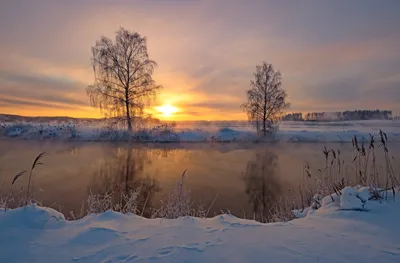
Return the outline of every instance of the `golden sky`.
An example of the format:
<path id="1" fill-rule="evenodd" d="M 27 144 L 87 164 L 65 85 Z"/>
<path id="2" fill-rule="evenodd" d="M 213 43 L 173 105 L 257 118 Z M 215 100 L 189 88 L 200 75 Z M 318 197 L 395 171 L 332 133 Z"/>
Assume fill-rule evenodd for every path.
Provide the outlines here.
<path id="1" fill-rule="evenodd" d="M 155 117 L 176 120 L 222 120 L 245 119 L 246 115 L 238 108 L 245 99 L 245 93 L 257 65 L 264 61 L 271 63 L 282 72 L 284 86 L 288 93 L 292 111 L 327 111 L 361 109 L 390 109 L 400 114 L 400 54 L 397 49 L 400 38 L 398 11 L 400 7 L 400 1 L 305 1 L 301 5 L 296 1 L 229 1 L 215 0 L 121 1 L 90 0 L 53 1 L 47 0 L 27 1 L 1 1 L 0 6 L 0 113 L 40 116 L 102 117 L 99 111 L 90 107 L 85 87 L 93 82 L 93 73 L 90 63 L 91 47 L 102 34 L 111 38 L 121 25 L 131 31 L 137 31 L 148 38 L 149 57 L 158 63 L 154 76 L 157 83 L 164 86 L 156 101 L 146 110 Z M 174 107 L 174 112 L 167 116 L 156 109 L 164 104 Z"/>

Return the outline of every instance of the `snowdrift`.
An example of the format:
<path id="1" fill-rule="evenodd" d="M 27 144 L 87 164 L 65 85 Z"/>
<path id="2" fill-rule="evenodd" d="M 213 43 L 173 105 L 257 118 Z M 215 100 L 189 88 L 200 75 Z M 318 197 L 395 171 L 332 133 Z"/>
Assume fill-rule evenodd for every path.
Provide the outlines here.
<path id="1" fill-rule="evenodd" d="M 110 211 L 97 215 L 90 215 L 76 221 L 65 221 L 63 215 L 50 208 L 45 208 L 34 205 L 0 212 L 0 262 L 14 263 L 27 262 L 83 262 L 87 263 L 110 262 L 281 262 L 352 262 L 400 262 L 400 226 L 399 222 L 400 204 L 390 193 L 387 201 L 379 201 L 369 200 L 366 188 L 356 188 L 346 187 L 340 196 L 335 195 L 324 197 L 318 210 L 308 210 L 304 217 L 285 223 L 262 224 L 251 220 L 239 219 L 230 215 L 222 215 L 207 219 L 187 217 L 176 219 L 147 219 L 133 215 L 125 215 Z"/>

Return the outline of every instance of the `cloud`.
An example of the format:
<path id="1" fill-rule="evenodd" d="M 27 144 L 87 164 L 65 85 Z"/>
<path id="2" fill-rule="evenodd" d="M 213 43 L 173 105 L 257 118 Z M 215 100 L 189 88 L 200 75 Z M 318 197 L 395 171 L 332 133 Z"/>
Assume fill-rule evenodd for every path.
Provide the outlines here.
<path id="1" fill-rule="evenodd" d="M 64 89 L 73 90 L 80 90 L 83 84 L 67 78 L 65 77 L 57 77 L 42 75 L 32 75 L 20 73 L 8 72 L 0 72 L 0 80 L 4 83 L 16 84 L 21 85 L 42 86 L 45 88 L 50 88 L 53 90 L 66 90 Z"/>
<path id="2" fill-rule="evenodd" d="M 190 104 L 187 106 L 194 107 L 204 108 L 217 109 L 221 109 L 228 110 L 237 109 L 238 107 L 235 103 L 221 102 L 201 102 L 203 103 L 198 103 Z"/>
<path id="3" fill-rule="evenodd" d="M 1 85 L 0 90 L 0 96 L 8 96 L 20 98 L 27 100 L 37 100 L 50 103 L 56 103 L 69 105 L 88 106 L 88 101 L 80 98 L 77 96 L 71 96 L 68 94 L 76 94 L 80 93 L 84 94 L 84 84 L 65 78 L 61 78 L 46 76 L 21 74 L 9 72 L 0 72 L 0 81 Z"/>
<path id="4" fill-rule="evenodd" d="M 61 109 L 67 109 L 65 110 L 71 109 L 75 109 L 74 107 L 66 105 L 60 105 L 48 103 L 39 102 L 31 101 L 27 101 L 19 99 L 7 98 L 0 98 L 0 102 L 5 106 L 11 106 L 20 107 L 29 106 L 40 107 Z"/>
<path id="5" fill-rule="evenodd" d="M 147 36 L 150 56 L 159 64 L 154 76 L 157 81 L 165 87 L 157 104 L 167 101 L 182 107 L 186 118 L 201 116 L 207 114 L 216 118 L 218 112 L 240 118 L 246 118 L 238 107 L 243 101 L 256 65 L 264 61 L 271 63 L 282 72 L 284 86 L 288 92 L 293 111 L 326 110 L 341 110 L 355 106 L 364 108 L 389 106 L 400 114 L 400 105 L 393 102 L 400 100 L 396 81 L 385 81 L 400 71 L 400 56 L 397 45 L 400 41 L 400 32 L 398 28 L 400 2 L 395 0 L 381 2 L 369 0 L 319 2 L 307 1 L 300 5 L 296 2 L 278 1 L 249 1 L 231 0 L 228 5 L 224 0 L 206 1 L 161 0 L 147 1 L 93 1 L 61 1 L 40 0 L 36 1 L 5 1 L 0 4 L 0 36 L 2 40 L 0 68 L 0 96 L 21 100 L 69 106 L 88 107 L 88 101 L 84 89 L 92 80 L 93 74 L 90 63 L 90 48 L 101 35 L 112 37 L 117 29 L 122 26 Z"/>
<path id="6" fill-rule="evenodd" d="M 368 99 L 372 101 L 377 101 L 381 104 L 385 104 L 389 106 L 389 105 L 393 107 L 398 105 L 400 98 L 400 78 L 399 80 L 382 84 L 381 84 L 377 87 L 370 89 L 366 91 L 365 96 Z"/>

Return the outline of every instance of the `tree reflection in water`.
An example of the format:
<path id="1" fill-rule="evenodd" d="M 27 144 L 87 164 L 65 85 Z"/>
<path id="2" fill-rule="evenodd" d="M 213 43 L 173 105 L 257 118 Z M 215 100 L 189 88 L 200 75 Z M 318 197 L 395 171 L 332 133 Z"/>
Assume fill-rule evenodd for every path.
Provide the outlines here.
<path id="1" fill-rule="evenodd" d="M 135 148 L 131 146 L 126 147 L 113 148 L 111 156 L 105 159 L 94 173 L 92 182 L 87 189 L 94 194 L 103 195 L 113 193 L 113 203 L 120 202 L 122 206 L 125 200 L 120 197 L 140 189 L 137 199 L 137 204 L 140 214 L 144 208 L 143 216 L 149 217 L 151 213 L 153 196 L 156 192 L 160 191 L 157 181 L 145 172 L 145 166 L 152 164 L 148 156 L 149 153 L 147 149 L 143 148 Z"/>
<path id="2" fill-rule="evenodd" d="M 271 216 L 270 212 L 272 207 L 276 204 L 282 191 L 277 174 L 278 165 L 277 164 L 278 156 L 267 150 L 263 150 L 256 153 L 255 158 L 247 163 L 246 169 L 242 176 L 245 183 L 245 193 L 248 195 L 249 203 L 253 205 L 251 218 L 261 222 L 268 222 L 271 220 Z"/>

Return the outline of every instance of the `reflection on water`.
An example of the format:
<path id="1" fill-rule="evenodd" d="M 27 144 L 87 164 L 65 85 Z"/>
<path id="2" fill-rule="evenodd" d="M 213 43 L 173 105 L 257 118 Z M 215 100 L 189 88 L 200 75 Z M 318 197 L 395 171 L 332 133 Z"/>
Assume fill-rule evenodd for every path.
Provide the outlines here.
<path id="1" fill-rule="evenodd" d="M 126 146 L 112 149 L 108 153 L 108 157 L 101 162 L 93 172 L 93 180 L 88 186 L 88 192 L 101 195 L 113 193 L 114 203 L 120 202 L 123 207 L 125 201 L 122 197 L 139 189 L 138 202 L 139 212 L 144 208 L 144 216 L 151 216 L 151 209 L 158 208 L 153 206 L 153 201 L 160 201 L 154 199 L 156 193 L 162 191 L 164 194 L 170 190 L 167 187 L 161 188 L 159 182 L 144 169 L 149 166 L 157 166 L 154 156 L 166 160 L 169 158 L 180 158 L 175 155 L 185 155 L 186 151 L 170 149 L 166 146 L 154 149 L 139 147 Z M 242 174 L 241 179 L 244 183 L 244 193 L 248 198 L 248 203 L 251 204 L 251 213 L 248 213 L 248 217 L 253 218 L 260 221 L 265 220 L 269 220 L 269 213 L 272 206 L 275 205 L 281 194 L 282 188 L 277 174 L 278 166 L 278 157 L 273 151 L 263 149 L 257 150 L 253 156 L 246 164 L 243 171 L 237 171 Z M 204 204 L 204 200 L 207 196 L 214 196 L 215 193 L 206 192 L 194 193 L 194 200 L 206 206 L 210 204 Z M 216 215 L 221 210 L 230 210 L 230 206 L 213 209 Z M 187 188 L 191 189 L 190 180 Z M 193 167 L 189 165 L 189 169 L 193 171 Z M 227 152 L 225 147 L 223 153 Z M 165 195 L 158 197 L 161 198 L 165 197 Z M 231 183 L 228 179 L 226 183 Z M 247 213 L 241 208 L 245 214 Z"/>
<path id="2" fill-rule="evenodd" d="M 122 197 L 139 190 L 137 199 L 138 205 L 138 209 L 142 212 L 144 216 L 149 216 L 152 206 L 152 202 L 155 192 L 160 191 L 160 188 L 157 184 L 156 179 L 144 173 L 144 169 L 146 165 L 151 165 L 152 161 L 148 157 L 148 151 L 144 148 L 134 148 L 131 146 L 111 149 L 108 158 L 104 159 L 93 172 L 93 179 L 88 188 L 88 192 L 90 191 L 94 194 L 102 195 L 112 193 L 114 198 L 113 203 L 119 202 L 124 207 L 126 200 Z"/>
<path id="3" fill-rule="evenodd" d="M 43 142 L 8 140 L 0 140 L 0 187 L 3 182 L 10 188 L 13 175 L 23 170 L 28 170 L 37 153 L 46 152 L 43 165 L 37 169 L 32 179 L 37 199 L 47 206 L 57 201 L 62 205 L 62 212 L 68 216 L 71 210 L 80 211 L 82 202 L 87 199 L 89 190 L 97 194 L 114 192 L 117 197 L 140 188 L 139 211 L 146 204 L 145 215 L 149 215 L 152 208 L 159 208 L 161 199 L 165 199 L 170 189 L 180 177 L 183 171 L 187 169 L 185 180 L 185 188 L 190 189 L 194 206 L 204 204 L 207 209 L 217 195 L 218 196 L 210 211 L 209 216 L 219 214 L 223 211 L 229 211 L 236 216 L 268 220 L 270 208 L 282 198 L 291 199 L 302 180 L 302 169 L 306 160 L 316 174 L 317 169 L 323 167 L 325 162 L 322 150 L 325 145 L 329 149 L 341 149 L 341 158 L 351 165 L 352 157 L 352 144 L 285 143 L 269 144 L 236 143 L 222 144 L 135 144 L 131 145 L 101 142 L 83 143 L 47 141 Z M 400 156 L 400 146 L 393 143 L 390 150 L 391 155 Z M 28 177 L 23 177 L 14 186 L 14 190 L 26 186 Z M 289 192 L 290 188 L 296 190 Z"/>
<path id="4" fill-rule="evenodd" d="M 269 212 L 271 208 L 277 201 L 281 194 L 281 187 L 278 180 L 276 171 L 278 165 L 277 160 L 278 158 L 276 154 L 268 150 L 265 150 L 256 152 L 254 159 L 249 161 L 247 164 L 246 169 L 243 175 L 243 179 L 245 183 L 245 192 L 248 196 L 249 203 L 252 204 L 253 213 L 250 217 L 260 221 L 269 220 Z"/>

